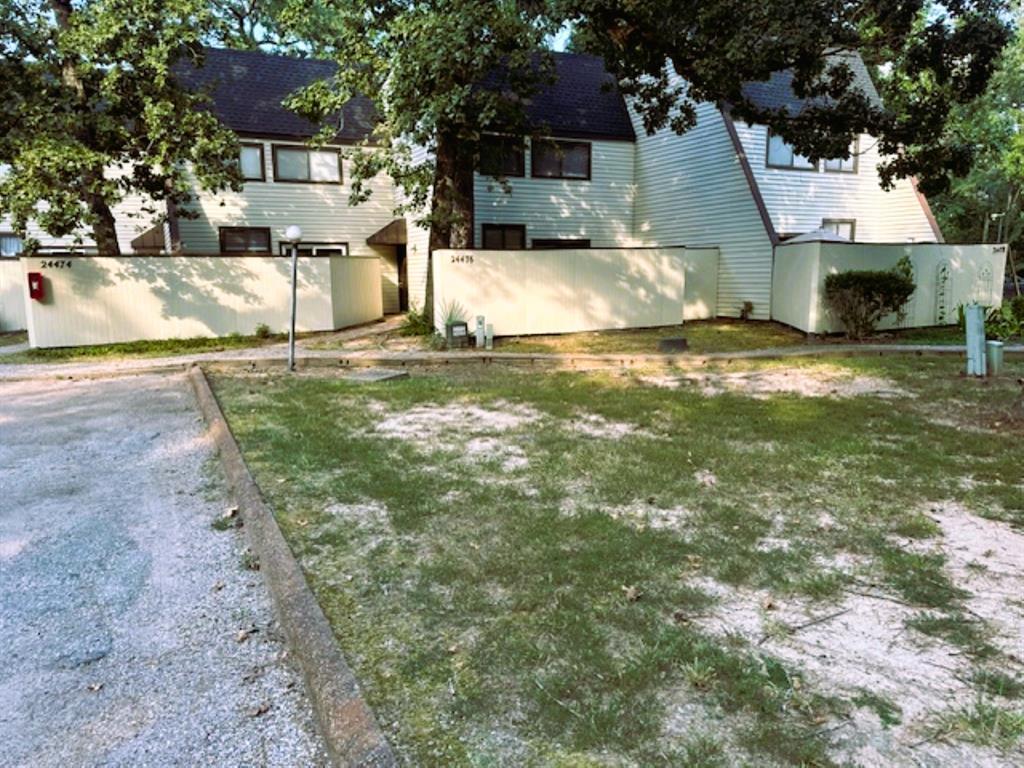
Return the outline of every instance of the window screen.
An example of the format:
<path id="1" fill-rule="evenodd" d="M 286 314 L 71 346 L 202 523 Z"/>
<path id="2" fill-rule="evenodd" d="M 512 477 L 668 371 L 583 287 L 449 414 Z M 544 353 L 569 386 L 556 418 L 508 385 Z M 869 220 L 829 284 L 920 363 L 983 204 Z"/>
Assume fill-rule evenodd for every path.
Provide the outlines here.
<path id="1" fill-rule="evenodd" d="M 254 228 L 229 227 L 220 229 L 221 251 L 227 253 L 270 253 L 270 232 L 268 228 Z"/>
<path id="2" fill-rule="evenodd" d="M 263 159 L 263 150 L 261 145 L 243 145 L 240 150 L 240 168 L 243 178 L 247 180 L 263 180 L 264 176 Z"/>
<path id="3" fill-rule="evenodd" d="M 570 142 L 562 141 L 554 142 L 538 141 L 533 144 L 531 159 L 533 177 L 588 180 L 591 174 L 591 144 L 584 142 Z"/>
<path id="4" fill-rule="evenodd" d="M 501 225 L 483 224 L 482 229 L 483 249 L 516 250 L 525 248 L 525 225 Z"/>
<path id="5" fill-rule="evenodd" d="M 822 223 L 822 229 L 836 234 L 850 241 L 854 240 L 856 221 L 851 219 L 824 219 Z"/>
<path id="6" fill-rule="evenodd" d="M 0 234 L 0 257 L 16 257 L 23 251 L 23 243 L 20 237 L 13 234 Z"/>

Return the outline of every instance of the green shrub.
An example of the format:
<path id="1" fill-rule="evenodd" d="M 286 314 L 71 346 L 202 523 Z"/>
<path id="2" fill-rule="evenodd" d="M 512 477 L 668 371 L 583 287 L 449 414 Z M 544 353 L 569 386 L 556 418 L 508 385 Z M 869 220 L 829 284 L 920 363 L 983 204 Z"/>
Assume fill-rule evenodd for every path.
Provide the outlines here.
<path id="1" fill-rule="evenodd" d="M 828 275 L 825 281 L 825 298 L 828 309 L 845 327 L 847 336 L 852 339 L 860 339 L 874 332 L 879 322 L 887 316 L 895 313 L 901 320 L 906 306 L 915 289 L 915 284 L 909 260 L 903 257 L 892 270 L 857 270 Z"/>
<path id="2" fill-rule="evenodd" d="M 260 323 L 255 326 L 254 335 L 260 339 L 268 339 L 271 335 L 271 330 L 268 324 L 264 323 Z"/>
<path id="3" fill-rule="evenodd" d="M 403 322 L 398 331 L 400 335 L 407 336 L 430 336 L 435 332 L 432 324 L 425 311 L 412 306 L 408 311 Z"/>
<path id="4" fill-rule="evenodd" d="M 985 321 L 985 332 L 987 338 L 1003 341 L 1024 335 L 1024 318 L 1017 314 L 1012 302 L 1005 302 L 999 307 L 995 307 L 988 311 Z"/>
<path id="5" fill-rule="evenodd" d="M 1011 299 L 1009 303 L 1012 315 L 1019 321 L 1024 322 L 1024 295 L 1016 296 Z"/>

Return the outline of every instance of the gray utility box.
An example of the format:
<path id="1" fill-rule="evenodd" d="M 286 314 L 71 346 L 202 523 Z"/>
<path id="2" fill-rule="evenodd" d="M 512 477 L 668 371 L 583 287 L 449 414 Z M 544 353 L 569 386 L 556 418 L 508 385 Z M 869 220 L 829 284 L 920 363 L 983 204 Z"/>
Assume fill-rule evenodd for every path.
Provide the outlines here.
<path id="1" fill-rule="evenodd" d="M 469 334 L 468 333 L 468 324 L 462 321 L 451 322 L 446 324 L 446 342 L 449 349 L 468 347 Z"/>

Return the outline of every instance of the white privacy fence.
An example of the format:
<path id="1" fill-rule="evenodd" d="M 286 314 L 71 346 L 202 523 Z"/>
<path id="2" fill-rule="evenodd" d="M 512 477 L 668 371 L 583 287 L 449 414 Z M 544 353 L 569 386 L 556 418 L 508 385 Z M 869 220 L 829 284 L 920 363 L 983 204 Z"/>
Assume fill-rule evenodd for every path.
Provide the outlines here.
<path id="1" fill-rule="evenodd" d="M 714 317 L 716 313 L 718 262 L 718 249 L 673 247 L 516 250 L 438 250 L 433 257 L 435 323 L 440 331 L 452 312 L 472 323 L 481 314 L 497 336 L 560 333 L 594 330 L 651 327 L 681 323 L 685 319 Z"/>
<path id="2" fill-rule="evenodd" d="M 23 285 L 25 281 L 23 269 L 18 259 L 6 258 L 0 258 L 0 331 L 26 330 L 25 302 Z"/>
<path id="3" fill-rule="evenodd" d="M 772 294 L 772 318 L 807 332 L 824 333 L 842 331 L 842 327 L 827 311 L 824 292 L 826 275 L 853 270 L 883 270 L 892 268 L 906 254 L 912 263 L 916 286 L 901 327 L 921 327 L 956 323 L 958 305 L 974 302 L 994 307 L 1001 303 L 1007 245 L 884 244 L 824 242 L 805 242 L 776 246 Z M 882 322 L 882 329 L 895 327 L 898 319 L 891 317 Z"/>
<path id="4" fill-rule="evenodd" d="M 290 258 L 282 256 L 75 256 L 21 258 L 21 282 L 30 344 L 35 347 L 59 347 L 157 339 L 252 334 L 261 323 L 276 332 L 287 330 L 290 304 Z M 379 259 L 342 256 L 299 258 L 297 327 L 301 331 L 330 330 L 379 319 L 382 315 Z M 27 284 L 29 272 L 43 275 L 43 300 L 29 299 Z"/>

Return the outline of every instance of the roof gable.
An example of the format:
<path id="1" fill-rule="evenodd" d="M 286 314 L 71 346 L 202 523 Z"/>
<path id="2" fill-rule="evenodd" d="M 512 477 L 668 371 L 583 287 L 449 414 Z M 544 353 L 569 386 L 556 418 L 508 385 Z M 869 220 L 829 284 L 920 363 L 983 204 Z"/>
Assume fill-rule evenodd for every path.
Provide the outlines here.
<path id="1" fill-rule="evenodd" d="M 790 70 L 774 72 L 767 81 L 747 82 L 743 87 L 743 95 L 761 109 L 783 110 L 792 115 L 799 114 L 806 106 L 816 103 L 826 103 L 821 99 L 806 99 L 798 97 L 793 90 L 794 73 Z M 831 56 L 830 61 L 841 61 L 849 66 L 853 75 L 853 87 L 863 92 L 877 108 L 883 105 L 865 64 L 858 53 L 845 53 Z"/>

